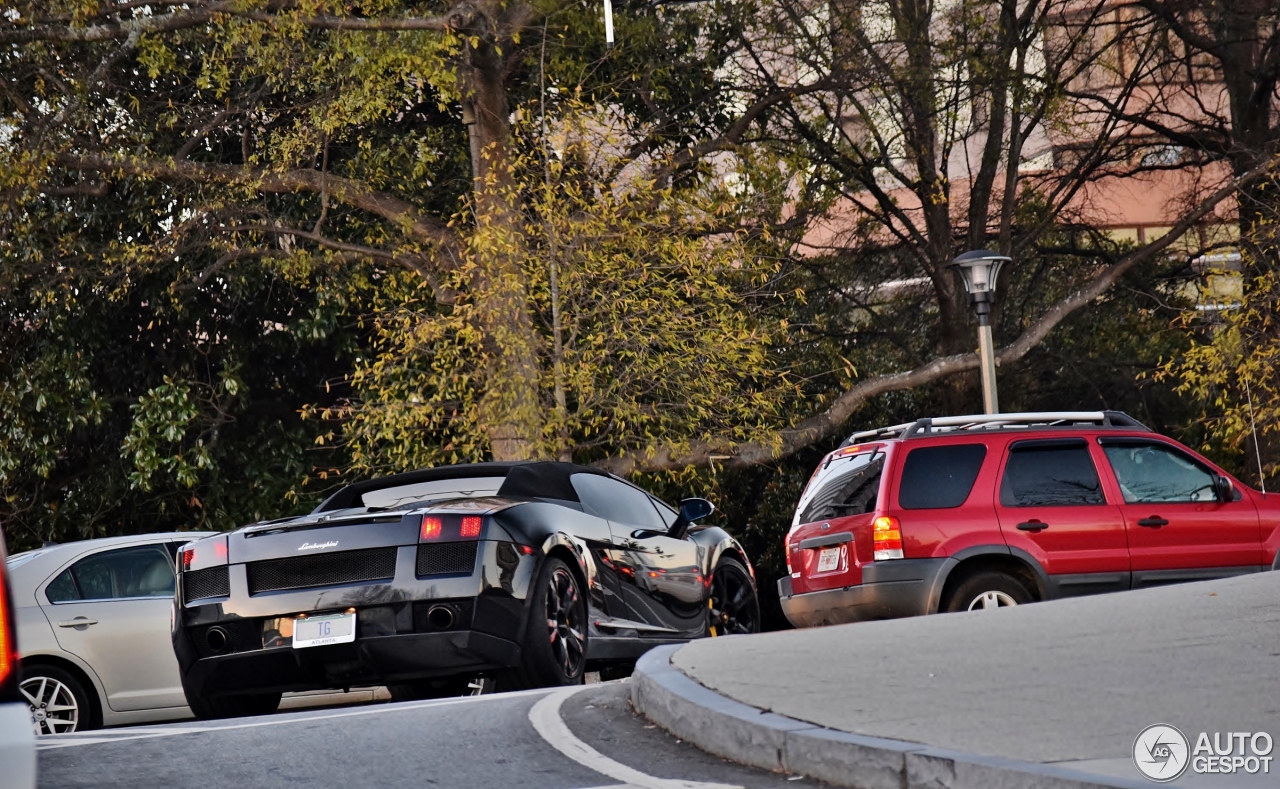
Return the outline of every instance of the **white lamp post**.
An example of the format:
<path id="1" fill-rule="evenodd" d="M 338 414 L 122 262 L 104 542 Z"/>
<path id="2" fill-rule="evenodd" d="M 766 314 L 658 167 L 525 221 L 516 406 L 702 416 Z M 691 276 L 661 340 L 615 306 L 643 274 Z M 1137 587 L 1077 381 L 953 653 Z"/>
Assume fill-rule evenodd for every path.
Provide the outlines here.
<path id="1" fill-rule="evenodd" d="M 982 385 L 985 414 L 999 413 L 993 340 L 990 319 L 990 311 L 1000 267 L 1011 258 L 990 250 L 976 250 L 959 255 L 950 266 L 959 272 L 978 319 Z"/>

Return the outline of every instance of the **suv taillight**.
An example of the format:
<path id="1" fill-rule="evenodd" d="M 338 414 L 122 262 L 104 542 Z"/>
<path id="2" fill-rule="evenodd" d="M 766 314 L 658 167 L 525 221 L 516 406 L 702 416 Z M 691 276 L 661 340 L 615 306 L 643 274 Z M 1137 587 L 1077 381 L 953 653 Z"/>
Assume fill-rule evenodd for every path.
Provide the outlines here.
<path id="1" fill-rule="evenodd" d="M 897 559 L 903 559 L 902 541 L 899 520 L 890 516 L 880 516 L 875 519 L 873 525 L 873 557 L 874 561 Z"/>

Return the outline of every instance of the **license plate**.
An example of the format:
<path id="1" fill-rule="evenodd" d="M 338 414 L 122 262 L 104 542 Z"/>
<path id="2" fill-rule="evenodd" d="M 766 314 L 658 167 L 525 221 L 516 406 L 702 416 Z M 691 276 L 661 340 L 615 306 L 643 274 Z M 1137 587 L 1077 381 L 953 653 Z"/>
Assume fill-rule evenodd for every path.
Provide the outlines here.
<path id="1" fill-rule="evenodd" d="M 839 546 L 822 549 L 819 554 L 818 560 L 817 573 L 826 572 L 839 569 L 842 548 Z"/>
<path id="2" fill-rule="evenodd" d="M 355 638 L 356 616 L 354 612 L 317 616 L 299 617 L 294 620 L 292 647 L 301 648 L 332 644 L 353 642 Z"/>

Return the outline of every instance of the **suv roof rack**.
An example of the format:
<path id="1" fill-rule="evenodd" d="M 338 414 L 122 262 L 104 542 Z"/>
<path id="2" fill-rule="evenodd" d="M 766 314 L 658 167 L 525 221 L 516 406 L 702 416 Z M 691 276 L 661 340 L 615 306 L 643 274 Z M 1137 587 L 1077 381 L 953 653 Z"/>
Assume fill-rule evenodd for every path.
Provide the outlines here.
<path id="1" fill-rule="evenodd" d="M 899 438 L 903 439 L 945 432 L 976 430 L 995 430 L 1017 428 L 1049 427 L 1056 428 L 1086 427 L 1117 428 L 1151 432 L 1149 428 L 1123 412 L 1117 411 L 1044 412 L 971 415 L 918 419 L 914 421 L 852 434 L 842 446 L 858 443 L 869 440 Z"/>

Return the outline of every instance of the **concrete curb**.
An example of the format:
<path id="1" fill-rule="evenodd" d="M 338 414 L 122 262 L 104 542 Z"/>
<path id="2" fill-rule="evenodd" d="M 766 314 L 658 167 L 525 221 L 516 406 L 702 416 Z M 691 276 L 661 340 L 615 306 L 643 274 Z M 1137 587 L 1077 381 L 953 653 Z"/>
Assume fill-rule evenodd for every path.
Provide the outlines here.
<path id="1" fill-rule="evenodd" d="M 704 687 L 670 664 L 671 657 L 681 644 L 652 649 L 640 659 L 632 676 L 631 697 L 636 710 L 667 731 L 713 754 L 763 769 L 803 775 L 851 789 L 1148 789 L 1151 784 L 1135 780 L 1090 774 L 1056 766 L 948 750 L 910 742 L 857 735 L 820 727 L 743 704 Z"/>

